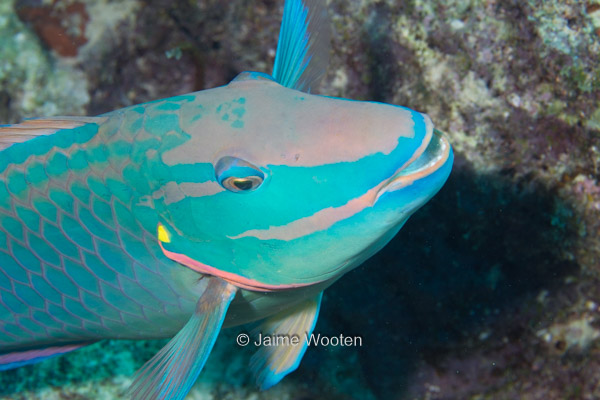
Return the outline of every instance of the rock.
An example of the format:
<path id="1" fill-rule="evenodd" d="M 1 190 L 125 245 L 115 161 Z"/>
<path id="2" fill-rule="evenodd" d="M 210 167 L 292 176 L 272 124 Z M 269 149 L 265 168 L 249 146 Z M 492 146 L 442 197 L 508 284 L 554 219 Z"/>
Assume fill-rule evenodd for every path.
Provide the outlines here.
<path id="1" fill-rule="evenodd" d="M 15 3 L 15 11 L 21 20 L 31 25 L 36 34 L 45 45 L 58 53 L 58 55 L 65 57 L 72 57 L 77 55 L 79 47 L 88 42 L 85 36 L 86 23 L 90 20 L 84 3 L 78 2 L 74 2 L 65 6 L 56 0 L 49 4 L 45 4 L 38 0 L 20 0 Z"/>

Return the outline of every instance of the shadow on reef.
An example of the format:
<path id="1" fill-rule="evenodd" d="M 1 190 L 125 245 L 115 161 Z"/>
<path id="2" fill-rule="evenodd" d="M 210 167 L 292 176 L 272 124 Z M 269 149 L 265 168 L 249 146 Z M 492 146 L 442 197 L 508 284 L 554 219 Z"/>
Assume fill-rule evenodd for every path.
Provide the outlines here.
<path id="1" fill-rule="evenodd" d="M 327 291 L 321 314 L 321 322 L 315 330 L 330 335 L 362 335 L 364 344 L 358 350 L 363 372 L 373 391 L 381 398 L 402 398 L 419 362 L 424 361 L 435 366 L 437 361 L 456 354 L 467 355 L 485 326 L 499 325 L 509 337 L 519 336 L 518 327 L 510 325 L 524 302 L 538 295 L 540 290 L 557 288 L 567 275 L 577 273 L 578 265 L 566 259 L 570 237 L 575 234 L 572 222 L 572 210 L 551 191 L 527 183 L 521 184 L 501 175 L 479 175 L 458 159 L 458 166 L 441 192 L 427 205 L 415 214 L 396 237 L 380 252 Z M 307 352 L 309 366 L 311 357 L 321 357 L 318 353 Z"/>

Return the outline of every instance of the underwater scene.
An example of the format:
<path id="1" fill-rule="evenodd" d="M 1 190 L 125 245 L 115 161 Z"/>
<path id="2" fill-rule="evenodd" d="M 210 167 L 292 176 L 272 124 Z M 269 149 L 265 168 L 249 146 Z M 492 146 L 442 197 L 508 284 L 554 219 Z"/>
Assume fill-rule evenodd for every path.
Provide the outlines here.
<path id="1" fill-rule="evenodd" d="M 600 399 L 600 0 L 253 0 L 0 0 L 0 400 L 173 399 L 220 400 L 367 400 Z"/>

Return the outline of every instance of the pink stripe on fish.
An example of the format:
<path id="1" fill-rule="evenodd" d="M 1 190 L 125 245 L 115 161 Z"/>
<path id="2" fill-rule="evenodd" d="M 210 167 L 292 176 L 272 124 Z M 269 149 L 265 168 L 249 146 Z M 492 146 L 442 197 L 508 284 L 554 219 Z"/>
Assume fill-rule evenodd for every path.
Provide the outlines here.
<path id="1" fill-rule="evenodd" d="M 181 122 L 181 128 L 191 136 L 185 145 L 175 147 L 161 154 L 162 160 L 168 166 L 196 163 L 198 159 L 215 161 L 224 156 L 234 156 L 262 165 L 285 165 L 309 167 L 342 162 L 353 162 L 371 154 L 389 154 L 397 148 L 400 138 L 415 138 L 415 112 L 394 106 L 377 103 L 359 102 L 313 95 L 286 88 L 272 81 L 256 80 L 231 82 L 225 89 L 214 89 L 197 93 L 195 101 L 183 105 L 181 113 L 197 113 L 198 105 L 204 106 L 202 119 Z M 245 135 L 252 135 L 252 142 L 260 145 L 240 145 L 240 131 L 223 122 L 222 113 L 218 111 L 220 107 L 229 108 L 239 107 L 245 111 L 243 119 Z M 207 140 L 206 132 L 218 132 L 218 140 Z M 273 134 L 273 126 L 282 128 L 280 133 Z M 239 96 L 244 97 L 244 104 L 237 103 Z M 270 110 L 267 116 L 263 110 Z"/>
<path id="2" fill-rule="evenodd" d="M 416 160 L 424 153 L 428 146 L 431 140 L 433 135 L 434 127 L 432 122 L 430 118 L 427 114 L 421 114 L 423 118 L 426 129 L 426 134 L 424 138 L 420 147 L 416 150 L 411 158 L 406 162 L 404 164 L 399 170 L 404 169 Z"/>
<path id="3" fill-rule="evenodd" d="M 227 236 L 231 239 L 237 239 L 245 237 L 255 237 L 262 240 L 272 240 L 272 239 L 289 241 L 295 239 L 320 231 L 326 230 L 339 221 L 346 219 L 373 205 L 375 202 L 378 191 L 388 181 L 386 180 L 359 197 L 351 200 L 347 203 L 339 207 L 331 207 L 321 210 L 310 216 L 295 220 L 285 225 L 279 226 L 272 226 L 267 229 L 252 229 L 235 236 Z"/>
<path id="4" fill-rule="evenodd" d="M 443 165 L 449 156 L 450 148 L 449 144 L 445 138 L 440 137 L 443 153 L 436 159 L 420 170 L 406 176 L 395 178 L 396 175 L 417 159 L 423 155 L 431 141 L 433 134 L 433 125 L 428 117 L 424 116 L 427 127 L 427 133 L 422 144 L 408 161 L 397 170 L 392 177 L 381 182 L 361 196 L 351 200 L 339 207 L 330 207 L 319 211 L 309 216 L 295 220 L 285 225 L 277 226 L 271 226 L 266 229 L 253 229 L 234 236 L 227 236 L 231 239 L 237 239 L 247 237 L 253 237 L 263 240 L 282 240 L 287 241 L 295 239 L 328 229 L 336 223 L 349 218 L 374 205 L 383 193 L 400 189 L 432 173 Z"/>
<path id="5" fill-rule="evenodd" d="M 438 156 L 432 159 L 418 170 L 410 174 L 402 176 L 402 175 L 389 181 L 389 182 L 376 197 L 379 198 L 383 193 L 396 191 L 412 184 L 416 181 L 431 175 L 438 169 L 444 165 L 450 156 L 451 147 L 447 139 L 440 133 L 435 133 L 439 141 L 439 145 L 441 149 Z"/>
<path id="6" fill-rule="evenodd" d="M 200 197 L 213 195 L 225 191 L 225 189 L 216 182 L 210 181 L 201 183 L 189 182 L 178 183 L 174 182 L 168 182 L 150 195 L 154 199 L 159 199 L 164 198 L 166 206 L 167 205 L 178 202 L 187 197 Z"/>
<path id="7" fill-rule="evenodd" d="M 218 277 L 242 289 L 266 292 L 304 287 L 320 283 L 321 281 L 306 283 L 287 284 L 275 285 L 263 283 L 259 281 L 248 278 L 229 272 L 220 270 L 192 259 L 187 256 L 169 251 L 165 249 L 159 240 L 159 244 L 164 254 L 169 258 L 200 273 Z"/>

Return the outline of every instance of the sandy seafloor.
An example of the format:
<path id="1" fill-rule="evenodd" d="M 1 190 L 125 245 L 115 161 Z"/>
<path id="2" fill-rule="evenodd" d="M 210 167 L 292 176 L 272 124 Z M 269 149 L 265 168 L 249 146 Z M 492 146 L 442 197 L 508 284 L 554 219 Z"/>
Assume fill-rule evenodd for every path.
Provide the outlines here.
<path id="1" fill-rule="evenodd" d="M 409 221 L 397 237 L 379 254 L 335 284 L 325 295 L 317 333 L 362 335 L 363 347 L 310 348 L 299 369 L 277 386 L 263 393 L 255 389 L 247 365 L 252 350 L 235 345 L 238 327 L 223 333 L 189 399 L 600 399 L 600 253 L 599 233 L 600 193 L 600 3 L 596 0 L 501 1 L 453 0 L 445 2 L 426 0 L 329 0 L 333 28 L 331 64 L 318 93 L 362 100 L 374 100 L 403 105 L 430 114 L 437 127 L 448 133 L 456 154 L 454 171 L 444 189 Z M 283 1 L 268 0 L 194 1 L 92 0 L 0 0 L 0 122 L 11 123 L 28 117 L 59 115 L 95 115 L 132 104 L 222 85 L 244 70 L 271 71 Z M 117 399 L 130 382 L 132 374 L 165 343 L 107 341 L 37 365 L 0 373 L 0 399 Z"/>

